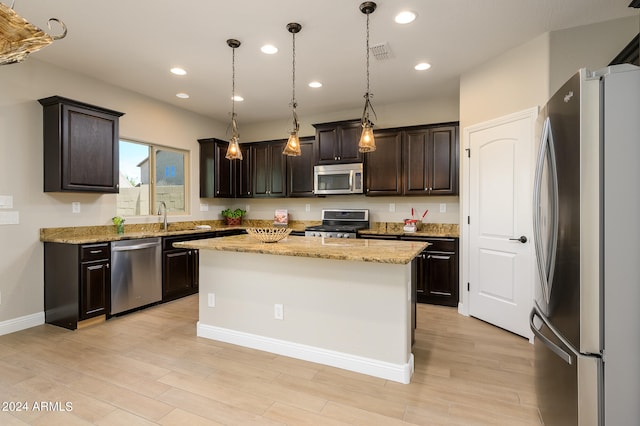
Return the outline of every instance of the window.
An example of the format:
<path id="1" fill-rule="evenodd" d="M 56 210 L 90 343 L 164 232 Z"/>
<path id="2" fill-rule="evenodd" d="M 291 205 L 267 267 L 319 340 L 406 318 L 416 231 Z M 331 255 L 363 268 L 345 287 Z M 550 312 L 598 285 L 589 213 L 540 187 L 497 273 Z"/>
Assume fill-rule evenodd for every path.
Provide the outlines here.
<path id="1" fill-rule="evenodd" d="M 168 213 L 189 213 L 187 196 L 188 180 L 188 151 L 157 146 L 135 141 L 119 140 L 119 156 L 120 178 L 119 193 L 117 197 L 117 216 L 141 216 L 157 214 L 160 202 L 166 203 Z"/>

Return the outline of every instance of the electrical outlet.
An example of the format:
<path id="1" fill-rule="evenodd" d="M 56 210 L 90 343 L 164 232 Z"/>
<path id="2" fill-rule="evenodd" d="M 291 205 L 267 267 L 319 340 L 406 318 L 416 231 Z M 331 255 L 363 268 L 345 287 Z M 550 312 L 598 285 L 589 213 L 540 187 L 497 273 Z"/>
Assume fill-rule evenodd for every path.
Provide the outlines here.
<path id="1" fill-rule="evenodd" d="M 306 203 L 308 204 L 305 204 L 305 210 L 306 212 L 310 212 L 311 208 L 310 209 L 310 204 Z"/>
<path id="2" fill-rule="evenodd" d="M 0 293 L 0 305 L 2 303 L 1 292 Z"/>
<path id="3" fill-rule="evenodd" d="M 245 211 L 248 212 L 250 211 L 250 205 L 246 204 L 248 205 L 245 205 Z"/>
<path id="4" fill-rule="evenodd" d="M 274 307 L 274 318 L 277 320 L 283 320 L 284 313 L 283 310 L 283 305 L 281 304 L 275 304 Z"/>
<path id="5" fill-rule="evenodd" d="M 389 212 L 395 212 L 396 210 L 396 208 L 395 203 L 389 203 Z"/>
<path id="6" fill-rule="evenodd" d="M 211 307 L 215 307 L 215 294 L 213 293 L 208 293 L 208 306 Z"/>
<path id="7" fill-rule="evenodd" d="M 446 205 L 445 203 L 441 203 L 440 206 L 439 211 L 440 209 L 440 213 L 446 213 Z"/>
<path id="8" fill-rule="evenodd" d="M 81 205 L 80 202 L 72 202 L 72 213 L 80 213 L 81 209 Z"/>

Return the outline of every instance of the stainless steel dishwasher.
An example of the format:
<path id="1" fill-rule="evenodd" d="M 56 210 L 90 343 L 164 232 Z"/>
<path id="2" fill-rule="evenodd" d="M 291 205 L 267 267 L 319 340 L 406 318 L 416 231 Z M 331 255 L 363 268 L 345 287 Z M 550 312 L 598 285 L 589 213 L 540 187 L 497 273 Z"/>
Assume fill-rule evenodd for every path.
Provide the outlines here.
<path id="1" fill-rule="evenodd" d="M 110 314 L 116 314 L 150 304 L 161 301 L 162 295 L 161 239 L 162 238 L 146 238 L 116 241 L 111 243 L 111 305 Z"/>

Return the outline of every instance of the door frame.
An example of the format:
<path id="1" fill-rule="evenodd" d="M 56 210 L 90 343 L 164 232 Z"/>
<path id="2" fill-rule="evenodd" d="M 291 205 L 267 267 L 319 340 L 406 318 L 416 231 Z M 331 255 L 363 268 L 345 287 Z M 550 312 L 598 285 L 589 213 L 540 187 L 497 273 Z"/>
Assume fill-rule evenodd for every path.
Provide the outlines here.
<path id="1" fill-rule="evenodd" d="M 470 200 L 471 196 L 470 189 L 470 160 L 468 154 L 470 147 L 470 138 L 473 133 L 493 127 L 528 118 L 531 124 L 531 133 L 534 137 L 531 149 L 531 158 L 533 162 L 529 179 L 532 189 L 535 167 L 536 152 L 538 144 L 537 120 L 540 108 L 536 106 L 497 118 L 463 128 L 463 142 L 461 146 L 461 165 L 460 170 L 461 194 L 460 225 L 461 223 L 460 242 L 461 257 L 460 262 L 460 282 L 458 311 L 461 315 L 469 316 L 469 295 L 468 284 L 470 280 L 470 231 L 468 219 L 470 214 Z"/>

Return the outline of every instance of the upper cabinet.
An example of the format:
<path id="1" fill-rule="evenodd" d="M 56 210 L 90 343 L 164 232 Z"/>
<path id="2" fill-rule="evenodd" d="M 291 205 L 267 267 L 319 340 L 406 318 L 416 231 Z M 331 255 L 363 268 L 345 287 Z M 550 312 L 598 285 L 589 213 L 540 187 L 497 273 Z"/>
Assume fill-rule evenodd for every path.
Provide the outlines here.
<path id="1" fill-rule="evenodd" d="M 243 160 L 229 160 L 225 158 L 229 142 L 213 138 L 198 140 L 200 147 L 200 198 L 219 198 L 252 197 L 251 187 L 250 146 L 246 144 L 240 144 L 240 148 L 243 155 Z"/>
<path id="2" fill-rule="evenodd" d="M 459 156 L 458 125 L 449 124 L 443 125 L 425 126 L 379 130 L 375 132 L 377 150 L 366 154 L 365 165 L 366 188 L 365 194 L 371 196 L 406 195 L 454 195 L 458 193 L 458 160 Z"/>
<path id="3" fill-rule="evenodd" d="M 80 192 L 117 193 L 119 189 L 119 119 L 123 113 L 57 96 L 38 99 L 43 108 L 44 169 L 44 192 Z"/>
<path id="4" fill-rule="evenodd" d="M 316 134 L 315 140 L 316 144 L 315 154 L 316 160 L 316 164 L 327 164 L 346 163 L 363 162 L 363 155 L 358 151 L 358 144 L 362 128 L 359 120 L 351 120 L 338 122 L 315 124 Z"/>
<path id="5" fill-rule="evenodd" d="M 403 142 L 403 159 L 404 195 L 458 195 L 458 175 L 459 153 L 458 126 L 452 125 L 442 127 L 420 128 L 405 131 Z"/>
<path id="6" fill-rule="evenodd" d="M 287 195 L 290 197 L 313 197 L 314 175 L 314 137 L 300 138 L 301 156 L 291 156 L 287 157 Z"/>
<path id="7" fill-rule="evenodd" d="M 287 141 L 272 141 L 274 142 L 256 143 L 251 145 L 253 188 L 253 197 L 286 197 L 286 158 L 282 153 Z"/>

